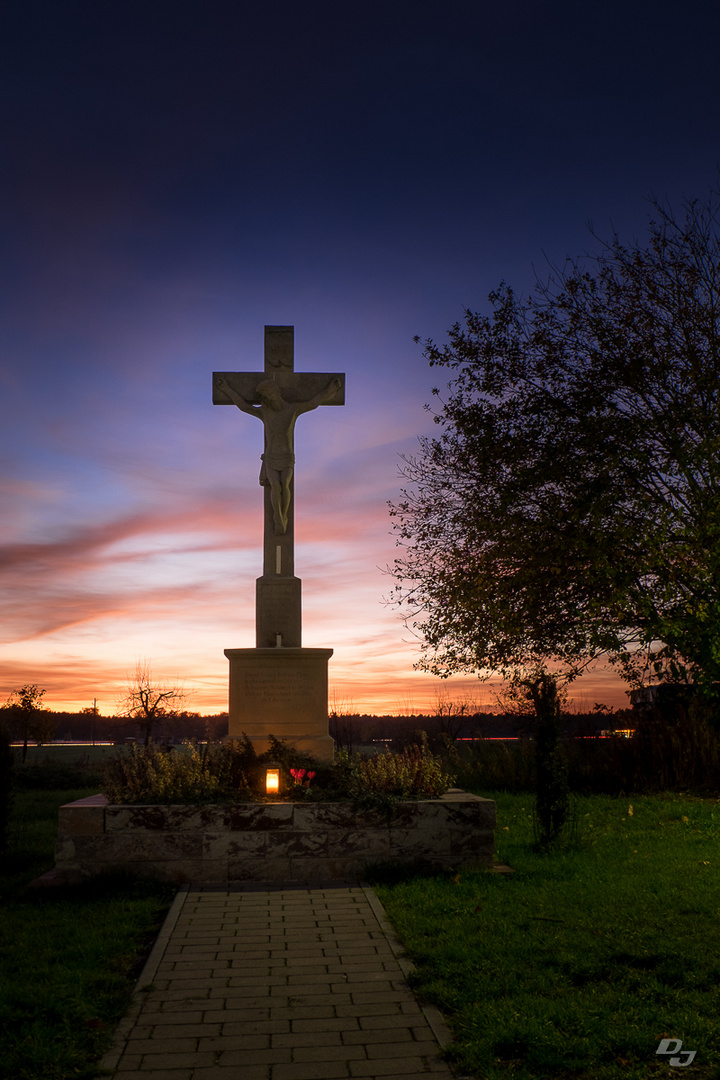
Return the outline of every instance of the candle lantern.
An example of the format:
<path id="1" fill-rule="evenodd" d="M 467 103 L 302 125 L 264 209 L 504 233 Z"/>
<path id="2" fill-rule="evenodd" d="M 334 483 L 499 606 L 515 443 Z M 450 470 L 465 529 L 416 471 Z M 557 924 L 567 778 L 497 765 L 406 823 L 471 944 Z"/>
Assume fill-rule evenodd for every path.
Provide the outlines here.
<path id="1" fill-rule="evenodd" d="M 278 794 L 280 785 L 280 767 L 278 763 L 272 762 L 266 766 L 265 779 L 266 792 L 268 795 L 273 794 Z"/>

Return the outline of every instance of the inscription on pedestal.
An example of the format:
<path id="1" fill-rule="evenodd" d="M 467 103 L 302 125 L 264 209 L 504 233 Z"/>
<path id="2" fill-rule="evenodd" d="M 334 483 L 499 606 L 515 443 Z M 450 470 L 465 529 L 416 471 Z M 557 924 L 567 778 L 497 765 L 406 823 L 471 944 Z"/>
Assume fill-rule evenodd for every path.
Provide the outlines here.
<path id="1" fill-rule="evenodd" d="M 254 698 L 267 705 L 291 705 L 299 699 L 307 699 L 312 697 L 315 689 L 311 683 L 309 673 L 300 671 L 274 673 L 258 671 L 246 671 L 243 677 L 247 699 Z"/>
<path id="2" fill-rule="evenodd" d="M 229 737 L 238 738 L 247 735 L 260 753 L 266 748 L 269 734 L 287 739 L 299 749 L 303 749 L 323 759 L 333 760 L 333 741 L 327 731 L 327 667 L 332 649 L 303 649 L 269 648 L 225 650 L 230 666 Z"/>

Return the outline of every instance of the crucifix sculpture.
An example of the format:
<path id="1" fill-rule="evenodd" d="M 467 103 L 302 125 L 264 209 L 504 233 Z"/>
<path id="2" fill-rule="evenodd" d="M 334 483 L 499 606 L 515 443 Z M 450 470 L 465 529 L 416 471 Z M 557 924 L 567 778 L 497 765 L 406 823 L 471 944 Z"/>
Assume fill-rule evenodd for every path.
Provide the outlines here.
<path id="1" fill-rule="evenodd" d="M 259 481 L 265 487 L 263 576 L 257 580 L 256 603 L 256 648 L 301 648 L 301 581 L 294 576 L 294 430 L 297 417 L 322 405 L 344 405 L 344 374 L 295 373 L 293 353 L 294 328 L 290 326 L 266 326 L 264 372 L 213 373 L 213 404 L 234 406 L 262 420 L 264 428 L 264 449 Z"/>

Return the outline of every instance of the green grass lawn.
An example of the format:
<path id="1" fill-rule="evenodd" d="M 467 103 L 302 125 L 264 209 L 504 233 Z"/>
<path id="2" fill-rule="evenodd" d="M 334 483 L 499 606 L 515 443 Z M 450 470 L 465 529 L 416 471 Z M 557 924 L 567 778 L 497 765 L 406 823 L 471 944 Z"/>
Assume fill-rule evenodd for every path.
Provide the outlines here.
<path id="1" fill-rule="evenodd" d="M 117 1023 L 126 1010 L 142 962 L 150 948 L 176 890 L 171 887 L 118 878 L 76 887 L 30 890 L 27 883 L 54 866 L 54 847 L 57 830 L 57 808 L 63 803 L 97 792 L 97 788 L 56 791 L 17 791 L 10 833 L 10 848 L 0 863 L 0 1076 L 20 1080 L 81 1080 L 97 1075 L 93 1065 L 104 1053 Z"/>
<path id="2" fill-rule="evenodd" d="M 417 969 L 416 989 L 441 1008 L 455 1032 L 453 1060 L 462 1073 L 485 1079 L 562 1077 L 572 1080 L 626 1080 L 678 1076 L 678 1070 L 654 1054 L 662 1037 L 682 1039 L 683 1049 L 697 1051 L 687 1076 L 720 1078 L 720 801 L 677 796 L 620 800 L 596 796 L 578 801 L 578 838 L 574 846 L 547 856 L 532 853 L 532 796 L 498 794 L 498 859 L 516 869 L 511 878 L 470 871 L 376 887 Z M 176 891 L 170 886 L 116 879 L 66 889 L 30 890 L 27 882 L 52 867 L 58 805 L 98 790 L 17 792 L 11 832 L 11 849 L 3 861 L 0 882 L 0 1075 L 20 1080 L 89 1080 L 127 1006 L 138 971 Z"/>
<path id="3" fill-rule="evenodd" d="M 65 765 L 76 765 L 81 763 L 87 767 L 97 767 L 101 765 L 118 752 L 126 750 L 126 746 L 78 744 L 62 745 L 46 744 L 41 746 L 29 745 L 27 752 L 26 767 L 55 763 Z M 20 767 L 22 748 L 14 745 L 16 765 Z"/>
<path id="4" fill-rule="evenodd" d="M 380 897 L 417 970 L 415 988 L 443 1011 L 456 1037 L 451 1059 L 460 1070 L 485 1079 L 561 1077 L 583 1080 L 615 1080 L 677 1075 L 679 1069 L 655 1054 L 661 1037 L 676 1038 L 697 1055 L 686 1073 L 699 1078 L 720 1077 L 720 800 L 676 796 L 617 799 L 598 796 L 577 800 L 577 839 L 573 846 L 546 856 L 532 852 L 532 796 L 498 794 L 498 860 L 514 868 L 513 876 L 468 872 L 377 886 Z"/>

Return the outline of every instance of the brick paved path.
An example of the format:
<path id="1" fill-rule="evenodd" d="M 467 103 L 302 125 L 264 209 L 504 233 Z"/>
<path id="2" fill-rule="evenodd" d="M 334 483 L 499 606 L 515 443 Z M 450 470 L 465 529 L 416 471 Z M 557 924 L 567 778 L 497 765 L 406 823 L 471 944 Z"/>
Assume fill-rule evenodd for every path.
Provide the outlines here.
<path id="1" fill-rule="evenodd" d="M 450 1080 L 451 1070 L 438 1058 L 438 1046 L 450 1037 L 437 1010 L 420 1006 L 404 981 L 409 968 L 373 890 L 359 886 L 322 888 L 216 889 L 191 887 L 178 895 L 141 977 L 131 1011 L 119 1027 L 113 1048 L 100 1064 L 122 1080 L 332 1080 L 416 1077 Z"/>

